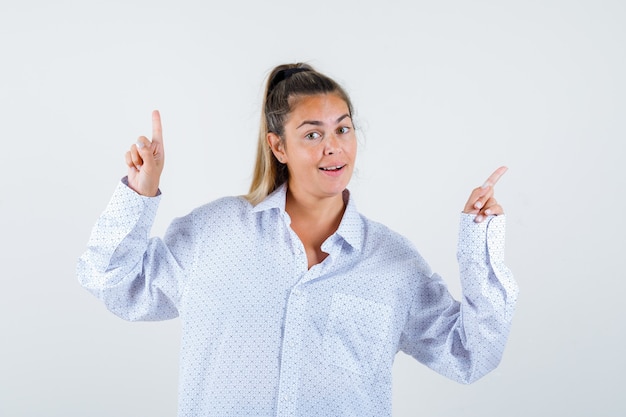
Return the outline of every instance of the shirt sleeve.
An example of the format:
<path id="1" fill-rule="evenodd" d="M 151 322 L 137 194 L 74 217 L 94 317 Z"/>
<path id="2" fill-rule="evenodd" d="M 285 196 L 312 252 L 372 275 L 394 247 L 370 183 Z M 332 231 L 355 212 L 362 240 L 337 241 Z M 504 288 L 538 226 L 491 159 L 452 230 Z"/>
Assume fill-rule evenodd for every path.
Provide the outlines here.
<path id="1" fill-rule="evenodd" d="M 500 362 L 509 332 L 518 292 L 518 287 L 510 271 L 504 263 L 505 215 L 492 216 L 482 223 L 475 223 L 472 215 L 461 214 L 457 254 L 463 295 L 461 301 L 453 300 L 443 281 L 437 274 L 433 274 L 416 289 L 401 343 L 401 349 L 444 376 L 463 383 L 471 383 L 493 370 Z"/>
<path id="2" fill-rule="evenodd" d="M 124 178 L 118 185 L 109 203 L 92 230 L 87 249 L 78 260 L 76 271 L 80 284 L 103 302 L 109 310 L 125 320 L 134 321 L 167 320 L 178 316 L 178 306 L 186 276 L 193 259 L 193 244 L 192 240 L 193 220 L 192 215 L 174 220 L 168 229 L 163 239 L 148 236 L 155 217 L 160 197 L 145 197 L 138 194 L 127 186 Z"/>

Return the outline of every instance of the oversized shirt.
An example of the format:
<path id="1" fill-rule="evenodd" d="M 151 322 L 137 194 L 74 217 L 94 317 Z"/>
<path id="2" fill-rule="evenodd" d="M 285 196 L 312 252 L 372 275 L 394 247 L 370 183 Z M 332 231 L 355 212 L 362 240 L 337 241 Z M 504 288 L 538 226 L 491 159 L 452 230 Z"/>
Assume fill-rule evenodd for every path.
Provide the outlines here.
<path id="1" fill-rule="evenodd" d="M 109 310 L 127 320 L 162 320 L 180 317 L 182 330 L 178 416 L 282 416 L 341 416 L 378 417 L 391 416 L 392 366 L 396 353 L 402 350 L 439 373 L 462 383 L 470 383 L 498 366 L 509 330 L 517 292 L 516 282 L 503 262 L 505 216 L 492 216 L 482 223 L 475 223 L 471 215 L 461 214 L 458 254 L 463 295 L 461 303 L 452 298 L 440 276 L 434 274 L 410 242 L 402 236 L 358 213 L 347 189 L 342 195 L 347 206 L 339 227 L 322 245 L 327 259 L 309 269 L 304 246 L 290 226 L 290 218 L 285 210 L 286 186 L 282 186 L 255 207 L 242 197 L 228 197 L 209 203 L 172 222 L 163 238 L 148 237 L 161 196 L 151 198 L 140 196 L 121 182 L 92 232 L 87 249 L 78 261 L 77 272 L 81 284 L 105 303 Z"/>

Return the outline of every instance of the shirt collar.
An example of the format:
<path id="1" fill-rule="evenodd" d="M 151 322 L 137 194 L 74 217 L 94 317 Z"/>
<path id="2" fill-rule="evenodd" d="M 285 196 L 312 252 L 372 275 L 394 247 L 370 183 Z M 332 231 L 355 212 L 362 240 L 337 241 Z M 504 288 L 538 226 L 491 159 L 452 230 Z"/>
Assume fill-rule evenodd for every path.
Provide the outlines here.
<path id="1" fill-rule="evenodd" d="M 262 201 L 253 208 L 252 212 L 260 212 L 265 211 L 276 208 L 283 212 L 285 211 L 285 206 L 287 185 L 284 183 L 275 190 Z"/>
<path id="2" fill-rule="evenodd" d="M 343 197 L 346 207 L 343 217 L 336 233 L 340 237 L 357 251 L 361 251 L 364 238 L 364 223 L 362 217 L 358 212 L 354 201 L 349 190 L 347 189 L 343 191 Z M 286 214 L 285 209 L 287 186 L 285 182 L 275 190 L 260 203 L 255 206 L 251 211 L 256 212 L 267 211 L 273 209 L 278 209 L 281 213 Z"/>
<path id="3" fill-rule="evenodd" d="M 361 252 L 364 238 L 364 222 L 362 217 L 357 210 L 356 205 L 351 195 L 350 191 L 347 189 L 343 191 L 343 197 L 346 204 L 346 209 L 338 229 L 337 234 L 343 238 L 346 242 L 356 250 Z"/>

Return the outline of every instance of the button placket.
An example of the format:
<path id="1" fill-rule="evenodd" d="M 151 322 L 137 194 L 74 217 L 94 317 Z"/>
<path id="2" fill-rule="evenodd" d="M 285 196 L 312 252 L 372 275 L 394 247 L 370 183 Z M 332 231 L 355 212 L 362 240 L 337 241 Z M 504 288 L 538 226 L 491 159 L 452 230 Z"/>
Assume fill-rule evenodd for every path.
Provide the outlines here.
<path id="1" fill-rule="evenodd" d="M 300 365 L 301 365 L 300 357 L 302 334 L 306 304 L 306 296 L 301 290 L 293 289 L 288 299 L 283 338 L 280 371 L 279 393 L 278 397 L 279 399 L 277 416 L 289 416 L 295 413 L 296 402 L 299 386 Z"/>

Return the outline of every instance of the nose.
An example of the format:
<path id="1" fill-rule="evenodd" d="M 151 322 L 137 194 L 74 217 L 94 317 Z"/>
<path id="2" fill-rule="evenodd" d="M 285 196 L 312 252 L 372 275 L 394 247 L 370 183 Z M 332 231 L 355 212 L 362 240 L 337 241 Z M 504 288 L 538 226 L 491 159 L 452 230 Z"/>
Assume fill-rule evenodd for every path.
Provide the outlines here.
<path id="1" fill-rule="evenodd" d="M 324 154 L 327 155 L 332 155 L 341 151 L 341 146 L 340 148 L 339 140 L 334 132 L 325 137 L 324 144 Z"/>

